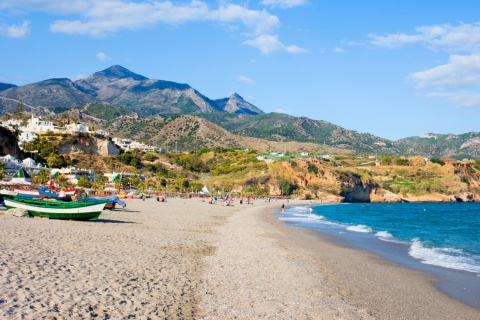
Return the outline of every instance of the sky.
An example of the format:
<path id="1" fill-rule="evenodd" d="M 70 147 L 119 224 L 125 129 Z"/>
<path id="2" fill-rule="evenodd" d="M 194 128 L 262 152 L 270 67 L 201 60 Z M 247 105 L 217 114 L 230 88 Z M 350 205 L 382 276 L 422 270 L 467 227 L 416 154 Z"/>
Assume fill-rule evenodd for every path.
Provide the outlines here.
<path id="1" fill-rule="evenodd" d="M 241 1 L 82 0 L 0 0 L 0 82 L 23 85 L 53 78 L 69 78 L 75 81 L 116 64 L 152 79 L 165 80 L 188 84 L 210 99 L 220 99 L 236 93 L 265 112 L 280 112 L 295 116 L 327 121 L 345 128 L 393 140 L 430 133 L 457 134 L 480 130 L 480 3 L 476 0 L 408 0 L 396 1 L 374 0 L 248 0 Z"/>

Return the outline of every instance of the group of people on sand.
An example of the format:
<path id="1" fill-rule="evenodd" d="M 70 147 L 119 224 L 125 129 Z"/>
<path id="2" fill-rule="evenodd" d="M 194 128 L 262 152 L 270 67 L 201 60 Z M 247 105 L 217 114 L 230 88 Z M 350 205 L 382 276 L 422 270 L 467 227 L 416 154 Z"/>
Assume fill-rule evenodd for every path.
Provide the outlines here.
<path id="1" fill-rule="evenodd" d="M 156 201 L 159 202 L 167 202 L 167 197 L 164 195 L 157 195 L 156 197 Z"/>

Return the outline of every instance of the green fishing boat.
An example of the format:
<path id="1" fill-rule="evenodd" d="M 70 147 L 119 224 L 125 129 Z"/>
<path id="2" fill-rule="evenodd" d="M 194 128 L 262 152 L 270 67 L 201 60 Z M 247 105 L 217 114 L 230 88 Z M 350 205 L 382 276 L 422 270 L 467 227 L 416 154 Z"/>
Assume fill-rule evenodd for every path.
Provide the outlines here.
<path id="1" fill-rule="evenodd" d="M 51 219 L 84 220 L 96 220 L 100 215 L 108 199 L 100 200 L 97 202 L 66 202 L 55 200 L 50 200 L 31 198 L 21 197 L 15 196 L 17 197 L 5 197 L 4 201 L 7 209 L 14 208 L 18 208 L 26 210 L 33 216 L 40 217 L 45 217 Z"/>

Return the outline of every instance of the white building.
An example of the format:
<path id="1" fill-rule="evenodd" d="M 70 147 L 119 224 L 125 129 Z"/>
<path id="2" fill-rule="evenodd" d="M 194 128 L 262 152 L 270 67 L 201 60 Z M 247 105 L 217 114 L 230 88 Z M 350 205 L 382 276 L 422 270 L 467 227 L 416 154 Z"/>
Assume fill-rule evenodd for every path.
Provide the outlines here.
<path id="1" fill-rule="evenodd" d="M 102 130 L 96 130 L 95 129 L 94 134 L 103 135 L 108 135 L 108 133 Z"/>
<path id="2" fill-rule="evenodd" d="M 28 167 L 32 167 L 37 166 L 36 162 L 32 159 L 31 158 L 27 158 L 22 161 L 22 162 L 24 166 Z"/>
<path id="3" fill-rule="evenodd" d="M 35 140 L 37 137 L 38 139 L 38 134 L 37 134 L 34 132 L 29 131 L 26 131 L 22 132 L 19 138 L 19 144 L 20 146 L 22 142 L 29 142 Z"/>
<path id="4" fill-rule="evenodd" d="M 73 124 L 66 125 L 66 131 L 69 132 L 75 132 L 86 133 L 90 132 L 90 130 L 88 126 L 85 126 L 82 124 L 73 123 Z"/>
<path id="5" fill-rule="evenodd" d="M 60 129 L 56 127 L 55 127 L 53 123 L 54 122 L 42 121 L 41 117 L 36 117 L 32 115 L 32 117 L 28 122 L 27 126 L 23 129 L 26 131 L 30 131 L 34 132 L 41 133 L 49 131 L 57 131 Z"/>

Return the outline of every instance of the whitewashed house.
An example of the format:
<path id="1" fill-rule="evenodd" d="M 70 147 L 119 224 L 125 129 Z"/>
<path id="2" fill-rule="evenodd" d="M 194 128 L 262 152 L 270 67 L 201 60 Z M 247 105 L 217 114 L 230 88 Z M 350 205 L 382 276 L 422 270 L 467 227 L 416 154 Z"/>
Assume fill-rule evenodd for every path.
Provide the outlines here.
<path id="1" fill-rule="evenodd" d="M 32 115 L 32 117 L 28 122 L 27 126 L 25 127 L 25 131 L 30 131 L 39 133 L 43 133 L 49 131 L 58 131 L 58 128 L 54 126 L 53 122 L 43 121 L 40 117 L 36 117 Z"/>
<path id="2" fill-rule="evenodd" d="M 38 139 L 38 134 L 34 132 L 29 131 L 25 131 L 21 133 L 19 137 L 19 145 L 23 144 L 21 143 L 24 142 L 29 142 L 35 140 L 37 137 Z"/>
<path id="3" fill-rule="evenodd" d="M 89 127 L 82 124 L 73 123 L 73 124 L 66 125 L 66 130 L 67 132 L 76 133 L 80 132 L 81 133 L 86 133 L 90 132 Z"/>
<path id="4" fill-rule="evenodd" d="M 22 162 L 24 166 L 29 167 L 33 167 L 37 165 L 35 161 L 31 158 L 27 158 L 22 161 Z"/>

